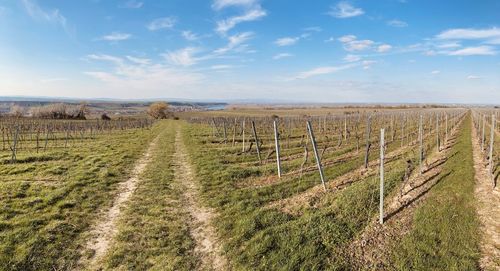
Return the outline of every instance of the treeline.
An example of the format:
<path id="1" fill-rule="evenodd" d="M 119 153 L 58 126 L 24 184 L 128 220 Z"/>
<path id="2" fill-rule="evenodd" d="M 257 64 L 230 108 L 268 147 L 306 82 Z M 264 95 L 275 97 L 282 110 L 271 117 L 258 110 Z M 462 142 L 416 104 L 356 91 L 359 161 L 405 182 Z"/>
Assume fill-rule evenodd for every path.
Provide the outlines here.
<path id="1" fill-rule="evenodd" d="M 38 106 L 27 109 L 27 108 L 16 105 L 11 106 L 10 111 L 8 115 L 19 118 L 22 117 L 27 116 L 35 118 L 48 119 L 64 119 L 85 120 L 88 112 L 88 108 L 86 104 L 75 105 L 71 105 L 63 103 L 56 103 L 42 106 Z"/>

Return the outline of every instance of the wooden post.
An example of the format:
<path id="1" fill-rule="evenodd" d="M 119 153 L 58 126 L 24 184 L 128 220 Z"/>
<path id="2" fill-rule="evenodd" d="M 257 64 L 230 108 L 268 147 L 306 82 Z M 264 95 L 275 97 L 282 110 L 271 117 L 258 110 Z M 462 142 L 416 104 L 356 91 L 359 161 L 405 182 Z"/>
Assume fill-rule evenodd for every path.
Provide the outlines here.
<path id="1" fill-rule="evenodd" d="M 439 129 L 439 113 L 437 113 L 436 116 L 436 131 L 437 149 L 439 153 L 441 150 L 440 146 Z"/>
<path id="2" fill-rule="evenodd" d="M 347 116 L 345 116 L 344 119 L 344 141 L 347 142 Z"/>
<path id="3" fill-rule="evenodd" d="M 237 119 L 235 118 L 234 122 L 233 131 L 232 145 L 233 147 L 235 146 L 236 134 Z"/>
<path id="4" fill-rule="evenodd" d="M 495 126 L 495 115 L 493 114 L 492 113 L 491 130 L 490 142 L 489 157 L 489 173 L 492 179 L 493 183 L 493 187 L 495 187 L 496 186 L 495 179 L 493 175 L 493 148 L 494 144 Z"/>
<path id="5" fill-rule="evenodd" d="M 261 158 L 260 149 L 259 143 L 257 135 L 254 121 L 251 122 L 252 126 L 252 130 L 255 141 L 257 152 L 258 157 L 259 161 L 259 164 L 263 163 L 262 162 Z"/>
<path id="6" fill-rule="evenodd" d="M 420 174 L 424 173 L 423 172 L 423 119 L 422 115 L 420 115 L 419 128 L 419 158 L 420 170 Z"/>
<path id="7" fill-rule="evenodd" d="M 307 127 L 311 141 L 313 148 L 316 160 L 317 166 L 319 171 L 322 184 L 325 191 L 326 191 L 326 188 L 324 175 L 321 162 L 320 157 L 318 153 L 317 147 L 313 131 L 310 121 L 307 121 Z"/>
<path id="8" fill-rule="evenodd" d="M 481 151 L 484 152 L 485 136 L 485 131 L 486 115 L 483 115 L 482 131 L 481 142 Z"/>
<path id="9" fill-rule="evenodd" d="M 446 112 L 445 117 L 445 140 L 444 142 L 445 148 L 448 141 L 448 115 Z"/>
<path id="10" fill-rule="evenodd" d="M 245 118 L 242 123 L 242 152 L 245 152 Z"/>
<path id="11" fill-rule="evenodd" d="M 273 121 L 274 131 L 275 140 L 276 156 L 277 165 L 278 171 L 278 175 L 280 179 L 282 175 L 281 170 L 280 152 L 279 139 L 278 127 L 276 119 Z"/>
<path id="12" fill-rule="evenodd" d="M 380 192 L 379 213 L 379 220 L 380 224 L 383 224 L 384 220 L 383 202 L 384 200 L 384 149 L 384 139 L 385 133 L 384 129 L 381 129 L 380 140 Z"/>
<path id="13" fill-rule="evenodd" d="M 223 129 L 224 143 L 227 144 L 227 133 L 226 122 L 224 118 L 223 121 Z"/>
<path id="14" fill-rule="evenodd" d="M 369 116 L 367 120 L 366 139 L 366 147 L 364 165 L 365 169 L 368 168 L 369 157 L 369 153 L 371 145 L 370 139 L 371 129 L 371 116 Z"/>

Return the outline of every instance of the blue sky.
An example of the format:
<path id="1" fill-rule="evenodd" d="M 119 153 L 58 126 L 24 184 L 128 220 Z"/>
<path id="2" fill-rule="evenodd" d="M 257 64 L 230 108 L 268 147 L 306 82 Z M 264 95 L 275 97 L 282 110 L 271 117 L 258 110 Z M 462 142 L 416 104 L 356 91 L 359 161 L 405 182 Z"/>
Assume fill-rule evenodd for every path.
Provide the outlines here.
<path id="1" fill-rule="evenodd" d="M 500 1 L 492 0 L 473 1 L 469 0 L 440 1 L 426 0 L 329 1 L 251 0 L 174 0 L 164 1 L 142 0 L 88 0 L 74 1 L 52 0 L 0 0 L 0 96 L 13 95 L 56 96 L 90 98 L 118 98 L 263 99 L 302 102 L 437 102 L 494 103 L 500 99 Z"/>

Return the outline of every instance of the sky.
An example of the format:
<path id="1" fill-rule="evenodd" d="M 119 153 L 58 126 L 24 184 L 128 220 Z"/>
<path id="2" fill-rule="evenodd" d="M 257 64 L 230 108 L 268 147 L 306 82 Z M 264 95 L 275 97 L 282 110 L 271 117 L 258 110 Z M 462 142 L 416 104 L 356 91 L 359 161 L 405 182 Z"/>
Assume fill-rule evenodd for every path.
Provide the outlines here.
<path id="1" fill-rule="evenodd" d="M 363 0 L 353 1 L 293 0 L 78 0 L 0 0 L 0 96 L 55 96 L 59 97 L 136 99 L 167 98 L 202 100 L 245 100 L 338 103 L 423 103 L 428 102 L 451 103 L 498 103 L 500 99 L 500 0 Z"/>

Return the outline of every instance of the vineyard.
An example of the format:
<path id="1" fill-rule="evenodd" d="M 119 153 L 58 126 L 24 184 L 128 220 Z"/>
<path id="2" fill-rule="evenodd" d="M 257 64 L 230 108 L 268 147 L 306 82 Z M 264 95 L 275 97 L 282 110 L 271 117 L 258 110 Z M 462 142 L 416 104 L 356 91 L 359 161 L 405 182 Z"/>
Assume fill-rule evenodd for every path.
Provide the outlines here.
<path id="1" fill-rule="evenodd" d="M 472 270 L 498 268 L 500 262 L 494 236 L 497 221 L 491 211 L 497 206 L 500 145 L 500 111 L 482 109 L 437 108 L 433 109 L 387 109 L 335 110 L 309 116 L 291 110 L 285 113 L 235 114 L 229 111 L 184 116 L 184 120 L 149 121 L 144 119 L 103 121 L 0 119 L 4 147 L 1 151 L 0 186 L 0 269 L 11 270 L 85 269 L 126 270 L 203 270 L 207 269 L 224 270 Z M 475 156 L 476 146 L 480 146 L 481 167 Z M 478 194 L 486 201 L 478 203 Z"/>

